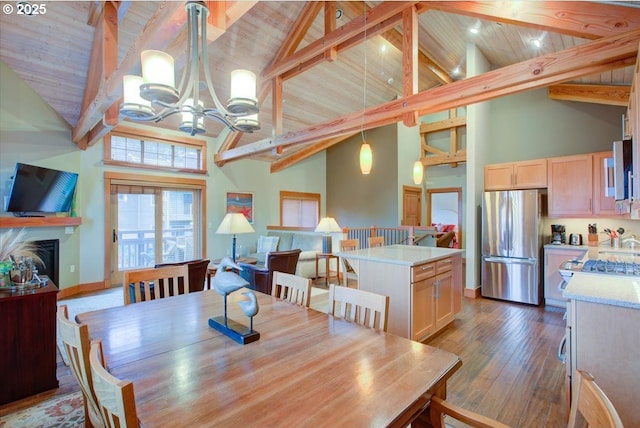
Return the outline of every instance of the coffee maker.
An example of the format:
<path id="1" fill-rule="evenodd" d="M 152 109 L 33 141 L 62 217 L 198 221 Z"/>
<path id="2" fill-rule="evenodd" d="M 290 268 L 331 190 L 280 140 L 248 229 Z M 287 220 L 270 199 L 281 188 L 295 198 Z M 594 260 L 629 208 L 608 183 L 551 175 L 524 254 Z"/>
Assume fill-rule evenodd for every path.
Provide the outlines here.
<path id="1" fill-rule="evenodd" d="M 562 244 L 566 244 L 566 240 L 565 225 L 552 224 L 551 227 L 551 244 L 559 245 Z"/>

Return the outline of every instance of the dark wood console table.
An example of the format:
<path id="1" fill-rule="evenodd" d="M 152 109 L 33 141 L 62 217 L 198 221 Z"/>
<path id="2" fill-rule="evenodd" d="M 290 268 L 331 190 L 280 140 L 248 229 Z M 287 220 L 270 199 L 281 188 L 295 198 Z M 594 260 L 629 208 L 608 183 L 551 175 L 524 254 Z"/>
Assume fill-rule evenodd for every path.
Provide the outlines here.
<path id="1" fill-rule="evenodd" d="M 0 405 L 58 387 L 58 381 L 56 377 L 56 335 L 57 287 L 50 279 L 46 287 L 16 292 L 0 291 L 0 362 L 0 378 L 2 382 L 0 389 Z"/>

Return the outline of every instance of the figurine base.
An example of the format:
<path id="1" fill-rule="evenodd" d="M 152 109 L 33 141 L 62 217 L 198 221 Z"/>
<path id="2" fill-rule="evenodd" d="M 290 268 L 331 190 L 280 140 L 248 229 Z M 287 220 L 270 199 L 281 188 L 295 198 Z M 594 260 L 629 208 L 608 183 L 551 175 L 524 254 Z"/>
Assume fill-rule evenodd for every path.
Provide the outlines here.
<path id="1" fill-rule="evenodd" d="M 227 318 L 227 324 L 225 327 L 225 319 L 223 315 L 208 319 L 208 325 L 223 334 L 231 338 L 235 341 L 243 345 L 257 341 L 260 337 L 260 333 L 254 330 L 251 330 L 247 327 L 237 322 Z"/>

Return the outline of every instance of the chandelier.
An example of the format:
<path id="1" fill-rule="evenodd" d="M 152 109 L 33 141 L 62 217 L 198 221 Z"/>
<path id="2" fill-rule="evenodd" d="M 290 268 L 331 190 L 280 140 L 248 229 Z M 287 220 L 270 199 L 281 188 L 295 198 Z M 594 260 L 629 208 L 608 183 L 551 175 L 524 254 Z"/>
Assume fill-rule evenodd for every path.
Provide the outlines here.
<path id="1" fill-rule="evenodd" d="M 120 107 L 120 113 L 133 120 L 159 122 L 172 114 L 180 113 L 182 118 L 179 129 L 192 135 L 205 133 L 204 121 L 205 117 L 217 120 L 232 130 L 249 133 L 259 129 L 255 74 L 247 70 L 234 70 L 231 74 L 230 98 L 225 109 L 216 95 L 211 79 L 208 60 L 206 27 L 209 10 L 203 1 L 187 1 L 185 8 L 187 12 L 187 35 L 186 62 L 178 88 L 175 87 L 174 60 L 169 54 L 160 51 L 150 50 L 141 52 L 142 76 L 128 75 L 123 76 L 123 102 Z M 215 106 L 205 106 L 200 96 L 200 65 L 202 65 L 206 86 Z"/>

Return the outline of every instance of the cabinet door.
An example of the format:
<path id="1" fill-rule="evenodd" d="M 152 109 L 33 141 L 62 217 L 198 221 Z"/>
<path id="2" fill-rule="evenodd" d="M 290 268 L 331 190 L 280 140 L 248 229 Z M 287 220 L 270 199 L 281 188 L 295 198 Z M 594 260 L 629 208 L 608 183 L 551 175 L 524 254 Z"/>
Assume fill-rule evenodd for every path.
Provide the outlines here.
<path id="1" fill-rule="evenodd" d="M 454 317 L 453 304 L 454 293 L 453 282 L 453 274 L 451 270 L 436 277 L 435 288 L 435 328 L 437 330 L 453 321 Z"/>
<path id="2" fill-rule="evenodd" d="M 511 189 L 513 182 L 513 164 L 509 163 L 510 164 L 494 164 L 485 166 L 484 174 L 485 186 L 485 190 L 500 190 Z"/>
<path id="3" fill-rule="evenodd" d="M 604 160 L 607 158 L 613 158 L 613 152 L 600 152 L 593 155 L 594 187 L 593 186 L 594 192 L 593 196 L 594 204 L 594 214 L 604 216 L 618 216 L 622 217 L 626 215 L 618 211 L 614 197 L 605 196 L 605 176 L 608 172 L 604 164 Z M 614 179 L 611 176 L 609 183 Z"/>
<path id="4" fill-rule="evenodd" d="M 412 340 L 420 341 L 436 331 L 434 306 L 435 276 L 412 283 L 412 325 L 411 336 Z"/>
<path id="5" fill-rule="evenodd" d="M 592 195 L 593 191 L 593 156 L 589 154 L 554 158 L 548 159 L 548 209 L 550 217 L 572 216 L 583 217 L 592 215 L 593 211 Z"/>
<path id="6" fill-rule="evenodd" d="M 566 301 L 562 295 L 562 293 L 559 289 L 559 285 L 564 281 L 559 272 L 559 268 L 560 264 L 566 261 L 574 259 L 582 259 L 586 253 L 586 250 L 579 250 L 559 248 L 550 248 L 546 247 L 544 250 L 544 296 L 546 305 L 561 307 L 566 307 Z"/>
<path id="7" fill-rule="evenodd" d="M 547 188 L 547 162 L 545 158 L 537 160 L 522 162 L 518 162 L 514 164 L 514 188 L 522 189 L 527 188 Z"/>

